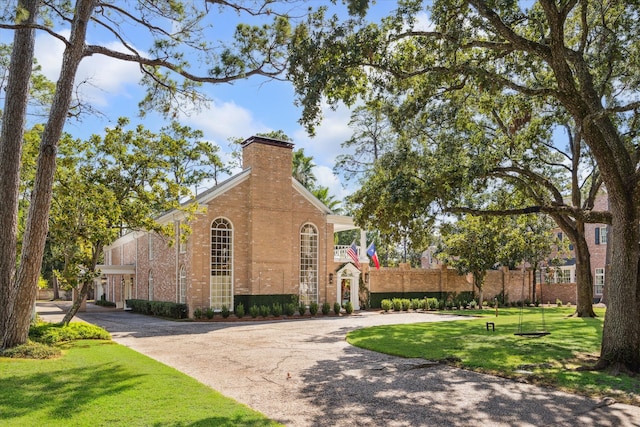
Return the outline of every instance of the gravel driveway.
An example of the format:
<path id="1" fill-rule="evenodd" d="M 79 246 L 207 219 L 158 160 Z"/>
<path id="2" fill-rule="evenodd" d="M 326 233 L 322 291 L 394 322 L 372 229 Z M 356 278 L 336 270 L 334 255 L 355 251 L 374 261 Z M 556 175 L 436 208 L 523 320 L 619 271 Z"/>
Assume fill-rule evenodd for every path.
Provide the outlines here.
<path id="1" fill-rule="evenodd" d="M 350 316 L 286 321 L 221 323 L 173 322 L 117 310 L 89 309 L 78 315 L 82 320 L 102 326 L 111 333 L 115 341 L 172 367 L 288 426 L 636 426 L 640 426 L 640 408 L 616 403 L 610 400 L 600 401 L 513 381 L 430 363 L 422 359 L 406 359 L 384 355 L 350 346 L 345 340 L 346 333 L 353 329 L 373 325 L 454 320 L 455 316 L 420 313 L 381 314 L 368 312 Z M 45 319 L 55 320 L 56 308 L 52 303 L 39 303 L 38 310 Z"/>

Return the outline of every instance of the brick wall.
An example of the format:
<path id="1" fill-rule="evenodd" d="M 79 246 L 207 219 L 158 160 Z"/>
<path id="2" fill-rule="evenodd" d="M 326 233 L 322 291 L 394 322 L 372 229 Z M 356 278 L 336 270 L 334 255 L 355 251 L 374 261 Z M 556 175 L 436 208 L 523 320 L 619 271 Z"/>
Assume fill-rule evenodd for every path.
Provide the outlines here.
<path id="1" fill-rule="evenodd" d="M 427 294 L 473 292 L 475 291 L 472 280 L 470 275 L 465 276 L 457 274 L 454 270 L 444 267 L 440 269 L 411 269 L 406 266 L 398 268 L 383 268 L 379 270 L 372 270 L 369 274 L 369 289 L 371 293 L 391 294 L 392 293 L 403 294 L 407 293 L 412 294 L 423 293 Z M 517 301 L 527 299 L 532 299 L 532 281 L 533 277 L 530 271 L 500 269 L 487 272 L 483 289 L 483 299 L 488 300 L 505 291 L 510 301 Z"/>

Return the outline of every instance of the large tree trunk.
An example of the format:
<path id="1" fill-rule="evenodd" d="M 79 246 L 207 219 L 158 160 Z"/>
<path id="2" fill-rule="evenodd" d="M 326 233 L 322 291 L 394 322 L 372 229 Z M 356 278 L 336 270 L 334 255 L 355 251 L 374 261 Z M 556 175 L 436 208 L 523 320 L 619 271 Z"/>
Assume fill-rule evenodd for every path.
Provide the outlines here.
<path id="1" fill-rule="evenodd" d="M 37 164 L 36 175 L 23 241 L 21 259 L 16 278 L 17 293 L 14 304 L 13 316 L 10 320 L 4 344 L 9 347 L 24 343 L 27 339 L 31 312 L 36 296 L 37 282 L 40 272 L 48 228 L 48 220 L 56 162 L 57 145 L 61 135 L 71 102 L 76 72 L 84 53 L 87 26 L 95 5 L 95 0 L 78 0 L 75 7 L 75 14 L 71 29 L 70 40 L 64 52 L 61 70 L 50 112 L 42 137 Z"/>
<path id="2" fill-rule="evenodd" d="M 0 136 L 0 330 L 0 349 L 11 347 L 16 344 L 9 333 L 16 315 L 22 316 L 26 313 L 15 313 L 14 304 L 18 292 L 15 281 L 17 240 L 17 229 L 20 171 L 20 162 L 29 93 L 29 84 L 32 70 L 35 41 L 35 30 L 30 28 L 15 30 L 7 84 Z M 29 15 L 24 24 L 35 24 L 40 0 L 24 0 L 19 2 L 19 7 L 25 8 Z M 31 307 L 27 316 L 31 314 Z"/>
<path id="3" fill-rule="evenodd" d="M 632 203 L 628 203 L 626 212 L 628 216 L 624 214 L 624 210 L 617 207 L 612 208 L 614 232 L 608 242 L 611 246 L 612 252 L 609 287 L 607 297 L 607 310 L 604 323 L 603 338 L 600 358 L 596 368 L 611 368 L 614 372 L 621 371 L 640 372 L 640 309 L 638 280 L 640 276 L 638 270 L 640 255 L 638 244 L 640 237 L 638 230 L 638 218 L 632 213 L 636 211 Z M 611 205 L 619 204 L 613 201 Z"/>
<path id="4" fill-rule="evenodd" d="M 576 310 L 574 315 L 578 317 L 596 317 L 593 307 L 593 276 L 591 272 L 590 253 L 585 237 L 584 228 L 584 223 L 577 225 L 582 229 L 582 233 L 577 233 L 574 243 L 574 249 L 576 260 L 576 275 L 577 301 Z"/>

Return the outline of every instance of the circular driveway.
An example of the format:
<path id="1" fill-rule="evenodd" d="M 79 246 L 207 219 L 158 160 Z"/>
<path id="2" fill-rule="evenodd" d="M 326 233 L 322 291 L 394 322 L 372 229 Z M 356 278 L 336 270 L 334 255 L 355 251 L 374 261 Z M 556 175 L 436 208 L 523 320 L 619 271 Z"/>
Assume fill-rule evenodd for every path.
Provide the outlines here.
<path id="1" fill-rule="evenodd" d="M 288 426 L 536 426 L 640 426 L 640 408 L 616 403 L 609 400 L 601 401 L 433 363 L 420 359 L 404 359 L 352 347 L 345 340 L 346 332 L 357 328 L 375 325 L 454 320 L 458 317 L 421 313 L 403 313 L 383 314 L 367 312 L 345 317 L 320 317 L 304 320 L 261 322 L 174 322 L 117 310 L 90 310 L 77 317 L 108 329 L 115 341 L 172 367 Z M 38 309 L 42 316 L 54 320 L 53 303 L 39 303 Z"/>

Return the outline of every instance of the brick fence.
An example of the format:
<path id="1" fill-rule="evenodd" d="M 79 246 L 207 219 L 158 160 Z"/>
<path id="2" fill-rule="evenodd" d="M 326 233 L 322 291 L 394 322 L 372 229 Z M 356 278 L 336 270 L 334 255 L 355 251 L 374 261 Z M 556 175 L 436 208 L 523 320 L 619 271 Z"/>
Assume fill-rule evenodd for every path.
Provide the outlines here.
<path id="1" fill-rule="evenodd" d="M 384 298 L 399 297 L 414 298 L 426 296 L 442 297 L 446 294 L 467 292 L 477 294 L 474 288 L 471 275 L 459 275 L 455 270 L 444 267 L 437 269 L 413 269 L 406 263 L 397 268 L 383 268 L 379 270 L 370 270 L 369 275 L 369 290 L 372 297 L 372 304 L 375 308 L 377 300 Z M 533 301 L 533 276 L 530 270 L 510 270 L 503 268 L 498 270 L 491 270 L 487 272 L 483 289 L 483 299 L 487 301 L 504 294 L 508 301 L 521 301 L 528 300 Z M 571 284 L 536 284 L 536 299 L 540 299 L 542 290 L 542 303 L 555 303 L 558 298 L 564 303 L 570 302 L 576 304 L 576 283 Z"/>

